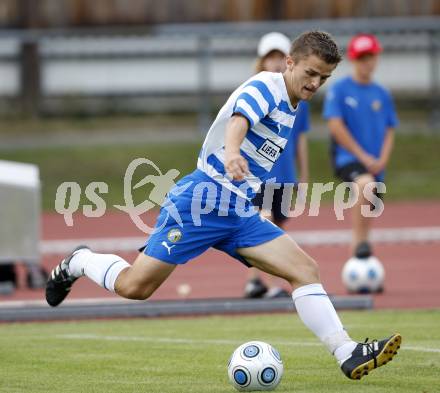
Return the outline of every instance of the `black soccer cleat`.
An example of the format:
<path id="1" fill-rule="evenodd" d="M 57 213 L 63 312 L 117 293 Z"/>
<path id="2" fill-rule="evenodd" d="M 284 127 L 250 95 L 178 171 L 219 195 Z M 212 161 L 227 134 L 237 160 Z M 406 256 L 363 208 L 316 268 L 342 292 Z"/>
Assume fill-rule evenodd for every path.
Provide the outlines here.
<path id="1" fill-rule="evenodd" d="M 261 298 L 265 295 L 268 290 L 268 289 L 259 277 L 251 279 L 247 282 L 245 289 L 245 298 Z"/>
<path id="2" fill-rule="evenodd" d="M 368 375 L 370 371 L 383 365 L 392 360 L 400 346 L 402 338 L 401 335 L 396 333 L 392 336 L 380 341 L 374 340 L 368 344 L 368 339 L 363 343 L 358 344 L 352 353 L 351 357 L 344 362 L 341 366 L 341 369 L 348 378 L 357 380 L 361 379 L 364 375 Z"/>
<path id="3" fill-rule="evenodd" d="M 355 257 L 360 259 L 364 259 L 368 258 L 372 255 L 372 251 L 371 246 L 367 241 L 362 241 L 364 242 L 360 242 L 356 247 L 355 252 Z"/>
<path id="4" fill-rule="evenodd" d="M 50 306 L 55 307 L 61 303 L 66 297 L 69 293 L 71 289 L 72 285 L 78 278 L 71 275 L 68 268 L 71 260 L 74 255 L 80 250 L 85 249 L 90 249 L 86 246 L 80 246 L 75 249 L 64 259 L 54 268 L 50 274 L 46 284 L 46 301 Z"/>
<path id="5" fill-rule="evenodd" d="M 272 287 L 265 293 L 263 297 L 268 299 L 283 298 L 290 298 L 291 295 L 285 289 L 278 287 Z"/>

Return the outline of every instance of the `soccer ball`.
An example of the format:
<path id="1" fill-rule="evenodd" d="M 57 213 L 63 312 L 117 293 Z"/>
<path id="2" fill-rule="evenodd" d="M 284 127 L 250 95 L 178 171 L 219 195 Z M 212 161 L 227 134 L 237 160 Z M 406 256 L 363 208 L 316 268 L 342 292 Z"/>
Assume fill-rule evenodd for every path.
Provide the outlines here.
<path id="1" fill-rule="evenodd" d="M 353 257 L 348 260 L 345 264 L 342 271 L 342 281 L 349 292 L 354 293 L 373 293 L 382 292 L 384 283 L 385 273 L 382 263 L 374 256 L 371 256 L 367 258 L 359 258 Z"/>
<path id="2" fill-rule="evenodd" d="M 228 365 L 228 374 L 230 381 L 235 388 L 240 391 L 267 391 L 275 389 L 281 379 L 283 372 L 283 364 L 279 352 L 269 344 L 259 341 L 251 341 L 241 345 L 233 352 Z"/>

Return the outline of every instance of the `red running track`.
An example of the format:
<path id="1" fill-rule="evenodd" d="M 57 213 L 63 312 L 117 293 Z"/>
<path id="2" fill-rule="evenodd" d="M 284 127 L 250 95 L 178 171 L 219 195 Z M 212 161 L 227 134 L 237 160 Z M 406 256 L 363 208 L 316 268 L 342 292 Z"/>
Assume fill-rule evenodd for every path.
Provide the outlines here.
<path id="1" fill-rule="evenodd" d="M 440 252 L 440 242 L 425 243 L 380 244 L 375 247 L 375 253 L 383 262 L 386 272 L 385 293 L 375 296 L 375 308 L 440 308 L 440 265 L 438 256 Z M 247 277 L 247 270 L 238 262 L 226 255 L 215 250 L 210 250 L 184 266 L 180 266 L 154 295 L 151 299 L 202 298 L 241 297 Z M 143 236 L 125 214 L 113 212 L 99 218 L 89 219 L 75 215 L 73 228 L 66 227 L 61 215 L 54 214 L 43 215 L 43 240 L 60 239 Z M 376 228 L 390 228 L 440 226 L 440 202 L 421 202 L 417 203 L 387 203 L 384 214 L 374 223 Z M 328 292 L 332 294 L 346 294 L 340 279 L 340 272 L 343 264 L 349 256 L 348 246 L 317 246 L 304 248 L 308 253 L 318 261 L 321 269 L 321 278 Z M 328 206 L 322 209 L 318 217 L 302 216 L 289 221 L 287 230 L 326 229 L 339 229 L 350 228 L 350 220 L 337 221 L 332 208 Z M 108 297 L 114 296 L 85 279 L 76 283 L 69 297 L 73 298 Z M 23 272 L 20 268 L 21 286 L 12 296 L 2 296 L 0 299 L 11 300 L 44 299 L 43 290 L 29 290 L 23 288 Z M 50 256 L 43 259 L 43 264 L 49 269 L 59 262 L 61 256 Z M 133 261 L 137 254 L 135 251 L 131 253 L 120 253 L 126 260 Z M 191 287 L 188 295 L 179 295 L 179 288 L 183 285 Z M 150 215 L 148 219 L 151 226 L 154 221 L 154 215 Z"/>

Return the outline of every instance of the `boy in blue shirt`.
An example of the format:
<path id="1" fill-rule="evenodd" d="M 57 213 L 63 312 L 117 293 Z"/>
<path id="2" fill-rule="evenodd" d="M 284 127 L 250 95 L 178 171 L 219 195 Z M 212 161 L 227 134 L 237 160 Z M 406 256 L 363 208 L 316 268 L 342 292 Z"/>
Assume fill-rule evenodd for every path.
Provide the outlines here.
<path id="1" fill-rule="evenodd" d="M 383 182 L 386 166 L 388 162 L 393 148 L 394 130 L 398 123 L 393 101 L 389 92 L 372 79 L 378 60 L 379 54 L 382 50 L 380 43 L 374 35 L 361 34 L 352 38 L 348 46 L 348 56 L 353 66 L 353 75 L 340 79 L 328 91 L 325 99 L 323 116 L 327 120 L 332 138 L 332 159 L 336 175 L 344 182 L 355 182 L 359 187 L 359 197 L 352 211 L 353 223 L 353 234 L 352 251 L 358 258 L 365 258 L 371 255 L 371 248 L 368 242 L 371 219 L 362 215 L 361 207 L 370 203 L 364 198 L 364 188 L 371 182 Z"/>

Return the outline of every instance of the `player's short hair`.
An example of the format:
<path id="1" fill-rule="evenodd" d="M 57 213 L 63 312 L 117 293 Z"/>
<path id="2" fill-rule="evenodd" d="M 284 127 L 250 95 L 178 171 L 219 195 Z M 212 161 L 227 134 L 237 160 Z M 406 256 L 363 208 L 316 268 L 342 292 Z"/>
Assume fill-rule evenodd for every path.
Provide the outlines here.
<path id="1" fill-rule="evenodd" d="M 290 55 L 293 59 L 296 62 L 311 55 L 315 55 L 324 61 L 328 64 L 338 64 L 342 59 L 341 54 L 332 36 L 328 33 L 320 31 L 309 31 L 303 33 L 293 41 L 290 50 Z"/>

